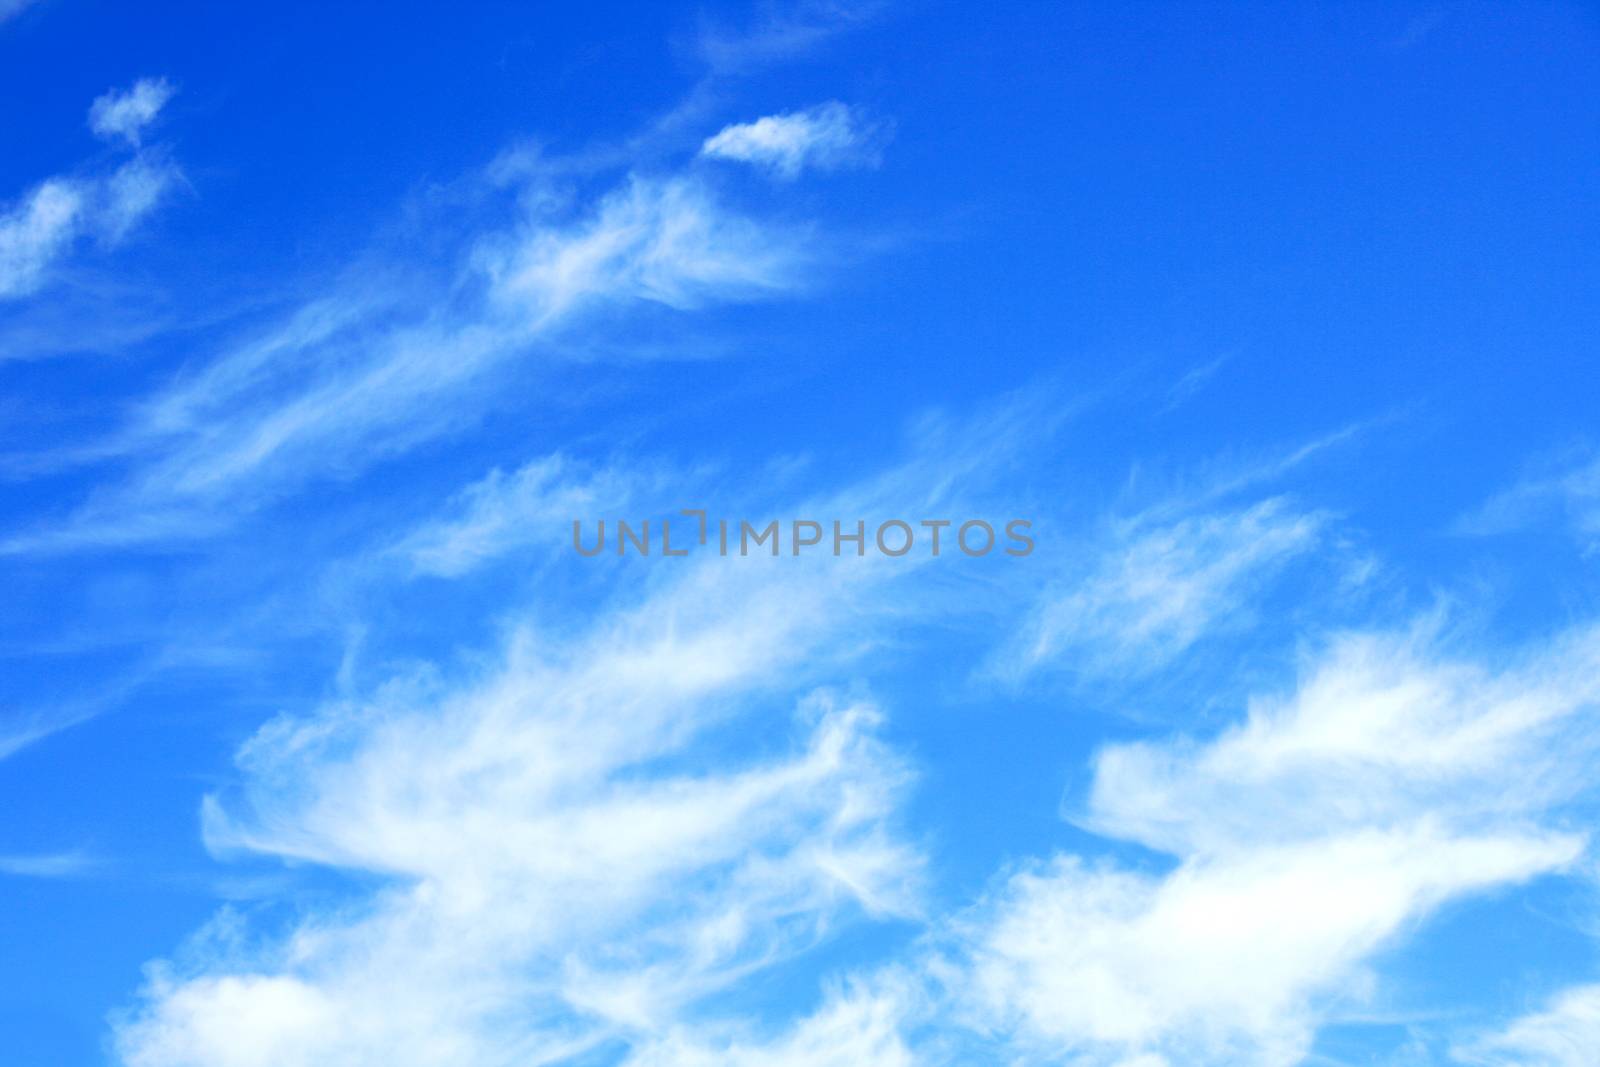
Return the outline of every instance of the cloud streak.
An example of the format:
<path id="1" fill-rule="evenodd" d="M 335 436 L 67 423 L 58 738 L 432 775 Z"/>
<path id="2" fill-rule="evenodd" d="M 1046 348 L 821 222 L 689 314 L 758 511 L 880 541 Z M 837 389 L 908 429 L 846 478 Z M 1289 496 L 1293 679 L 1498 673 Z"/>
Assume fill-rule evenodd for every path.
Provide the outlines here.
<path id="1" fill-rule="evenodd" d="M 1515 485 L 1494 495 L 1477 510 L 1457 523 L 1457 532 L 1477 536 L 1501 535 L 1552 520 L 1566 527 L 1590 555 L 1600 550 L 1600 458 L 1583 452 L 1554 471 L 1526 477 Z"/>
<path id="2" fill-rule="evenodd" d="M 1016 651 L 1001 660 L 1001 671 L 1012 679 L 1039 669 L 1064 665 L 1089 674 L 1147 672 L 1170 662 L 1228 618 L 1237 623 L 1240 612 L 1287 563 L 1317 547 L 1324 534 L 1325 516 L 1295 511 L 1286 499 L 1273 498 L 1239 510 L 1210 512 L 1173 519 L 1156 511 L 1112 523 L 1099 552 L 1099 559 L 1090 572 L 1065 579 L 1044 596 L 1025 627 Z"/>

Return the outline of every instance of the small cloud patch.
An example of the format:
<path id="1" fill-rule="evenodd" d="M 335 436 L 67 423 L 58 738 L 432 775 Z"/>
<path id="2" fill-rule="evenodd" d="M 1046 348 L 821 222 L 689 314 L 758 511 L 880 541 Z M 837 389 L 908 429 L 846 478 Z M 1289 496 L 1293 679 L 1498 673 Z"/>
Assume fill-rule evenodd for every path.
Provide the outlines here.
<path id="1" fill-rule="evenodd" d="M 806 110 L 764 117 L 752 122 L 729 125 L 703 143 L 702 156 L 747 163 L 765 169 L 783 180 L 795 179 L 806 168 L 823 171 L 877 164 L 878 130 L 841 102 L 833 101 Z"/>

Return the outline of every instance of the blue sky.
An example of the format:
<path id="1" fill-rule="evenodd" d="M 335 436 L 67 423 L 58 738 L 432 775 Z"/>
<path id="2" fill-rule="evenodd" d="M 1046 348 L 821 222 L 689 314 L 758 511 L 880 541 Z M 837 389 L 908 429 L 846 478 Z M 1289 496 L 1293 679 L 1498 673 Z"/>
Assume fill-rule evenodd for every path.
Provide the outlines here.
<path id="1" fill-rule="evenodd" d="M 1586 5 L 521 5 L 160 5 L 0 0 L 0 614 L 0 1061 L 126 1067 L 1084 1065 L 1589 1065 L 1600 1042 L 1596 813 L 1600 743 L 1600 456 L 1594 340 L 1600 333 L 1600 24 Z M 579 556 L 572 520 L 692 525 L 681 509 L 784 528 L 783 555 Z M 908 523 L 920 538 L 905 556 L 789 552 L 791 521 Z M 1031 522 L 1028 555 L 930 553 L 922 521 Z"/>

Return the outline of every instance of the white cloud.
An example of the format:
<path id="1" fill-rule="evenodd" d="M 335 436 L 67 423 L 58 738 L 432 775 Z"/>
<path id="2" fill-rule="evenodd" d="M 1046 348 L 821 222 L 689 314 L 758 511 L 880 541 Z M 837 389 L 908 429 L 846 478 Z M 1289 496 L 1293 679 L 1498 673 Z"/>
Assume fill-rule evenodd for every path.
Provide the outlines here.
<path id="1" fill-rule="evenodd" d="M 742 28 L 708 25 L 703 28 L 696 43 L 700 54 L 716 77 L 744 73 L 770 63 L 807 53 L 832 38 L 859 26 L 876 16 L 884 6 L 880 0 L 799 0 L 782 6 L 761 6 L 751 24 Z"/>
<path id="2" fill-rule="evenodd" d="M 1322 516 L 1292 510 L 1283 499 L 1271 499 L 1242 510 L 1215 512 L 1172 520 L 1159 515 L 1143 515 L 1114 524 L 1091 570 L 1046 593 L 1023 632 L 1017 650 L 1002 666 L 1015 675 L 1060 661 L 1091 672 L 1140 671 L 1162 665 L 1183 652 L 1217 624 L 1236 614 L 1287 561 L 1317 546 L 1325 521 Z"/>
<path id="3" fill-rule="evenodd" d="M 70 877 L 81 874 L 93 868 L 97 863 L 92 857 L 81 851 L 64 852 L 33 855 L 0 855 L 0 874 L 28 877 L 49 878 Z"/>
<path id="4" fill-rule="evenodd" d="M 70 244 L 78 231 L 84 198 L 75 183 L 60 178 L 42 183 L 20 204 L 0 216 L 0 298 L 23 296 L 41 286 L 46 269 Z"/>
<path id="5" fill-rule="evenodd" d="M 5 758 L 59 731 L 81 722 L 93 712 L 81 709 L 74 709 L 51 715 L 29 714 L 9 714 L 0 718 L 0 761 Z"/>
<path id="6" fill-rule="evenodd" d="M 1427 628 L 1411 633 L 1352 634 L 1339 637 L 1309 671 L 1291 700 L 1254 700 L 1245 721 L 1201 748 L 1180 744 L 1131 744 L 1106 749 L 1099 757 L 1089 821 L 1097 830 L 1180 853 L 1218 852 L 1241 842 L 1290 841 L 1327 831 L 1388 824 L 1407 813 L 1426 812 L 1462 819 L 1530 817 L 1582 790 L 1584 761 L 1600 747 L 1600 735 L 1587 716 L 1600 698 L 1600 630 L 1578 630 L 1552 641 L 1544 652 L 1496 671 L 1468 661 L 1451 661 L 1430 648 Z M 1293 803 L 1263 803 L 1264 798 L 1292 798 Z"/>
<path id="7" fill-rule="evenodd" d="M 1489 1067 L 1587 1067 L 1594 1062 L 1596 1050 L 1600 1048 L 1600 985 L 1583 985 L 1564 990 L 1543 1010 L 1513 1021 L 1505 1030 L 1453 1049 L 1453 1058 L 1461 1062 Z"/>
<path id="8" fill-rule="evenodd" d="M 156 207 L 177 179 L 177 171 L 170 163 L 147 154 L 142 154 L 121 166 L 106 179 L 101 190 L 101 211 L 98 225 L 107 240 L 114 243 L 121 240 Z"/>
<path id="9" fill-rule="evenodd" d="M 598 663 L 571 676 L 523 662 L 441 710 L 354 709 L 265 729 L 241 758 L 252 776 L 252 814 L 242 823 L 209 808 L 208 833 L 214 846 L 247 848 L 396 876 L 401 880 L 359 908 L 313 915 L 267 953 L 209 951 L 193 974 L 165 968 L 153 972 L 148 1008 L 118 1030 L 121 1055 L 132 1067 L 347 1064 L 510 1064 L 660 1030 L 706 993 L 810 943 L 852 906 L 893 911 L 906 907 L 915 858 L 882 827 L 903 772 L 872 737 L 873 710 L 818 700 L 803 710 L 811 732 L 794 754 L 711 772 L 674 771 L 662 765 L 698 728 L 684 702 L 705 699 L 729 681 L 704 649 L 680 648 L 689 662 L 628 658 L 601 678 Z"/>
<path id="10" fill-rule="evenodd" d="M 459 576 L 517 545 L 565 543 L 573 520 L 625 513 L 642 480 L 630 472 L 612 468 L 591 471 L 559 454 L 532 461 L 510 474 L 497 469 L 461 493 L 456 514 L 432 522 L 406 536 L 395 550 L 407 558 L 417 573 L 449 577 Z"/>
<path id="11" fill-rule="evenodd" d="M 1585 838 L 1556 828 L 1550 816 L 1589 788 L 1586 774 L 1600 745 L 1589 719 L 1600 700 L 1600 631 L 1575 631 L 1514 663 L 1492 668 L 1445 657 L 1424 630 L 1341 637 L 1312 665 L 1292 698 L 1254 701 L 1245 721 L 1204 744 L 1182 739 L 1109 746 L 1098 755 L 1084 827 L 1173 856 L 1177 865 L 1167 874 L 1062 856 L 1021 869 L 960 924 L 967 970 L 954 984 L 974 1025 L 1006 1035 L 1045 1062 L 1117 1063 L 1142 1055 L 1153 1063 L 1290 1065 L 1301 1062 L 1318 1027 L 1341 1004 L 1359 1004 L 1375 991 L 1364 962 L 1439 905 L 1458 896 L 1564 869 L 1583 854 Z"/>
<path id="12" fill-rule="evenodd" d="M 129 161 L 104 178 L 52 178 L 38 185 L 22 202 L 0 216 L 0 299 L 24 297 L 40 289 L 48 281 L 50 269 L 81 239 L 96 239 L 110 246 L 119 242 L 151 212 L 178 176 L 176 169 L 166 162 L 146 157 Z"/>
<path id="13" fill-rule="evenodd" d="M 701 151 L 704 156 L 743 162 L 766 168 L 781 178 L 794 179 L 805 169 L 830 170 L 849 165 L 869 165 L 875 162 L 875 132 L 844 104 L 834 101 L 803 111 L 768 116 L 749 123 L 729 125 L 704 142 Z"/>
<path id="14" fill-rule="evenodd" d="M 155 118 L 175 93 L 175 88 L 164 79 L 145 78 L 138 81 L 129 89 L 122 91 L 111 90 L 96 99 L 91 106 L 88 119 L 91 130 L 99 137 L 114 140 L 121 139 L 134 146 L 140 145 L 143 131 Z"/>
<path id="15" fill-rule="evenodd" d="M 593 605 L 593 627 L 570 641 L 525 628 L 498 662 L 450 685 L 430 673 L 395 679 L 371 698 L 269 723 L 241 753 L 242 791 L 207 802 L 209 844 L 378 876 L 383 888 L 313 907 L 280 937 L 258 937 L 227 920 L 176 962 L 153 968 L 142 1006 L 118 1025 L 119 1048 L 130 1067 L 544 1062 L 607 1053 L 633 1066 L 972 1062 L 955 1051 L 984 1046 L 998 1062 L 1169 1065 L 1300 1063 L 1320 1026 L 1381 996 L 1372 961 L 1445 903 L 1568 868 L 1587 845 L 1554 815 L 1584 792 L 1597 746 L 1587 723 L 1600 695 L 1600 631 L 1575 630 L 1520 656 L 1452 657 L 1435 629 L 1338 635 L 1312 657 L 1292 693 L 1252 701 L 1241 722 L 1202 742 L 1180 737 L 1105 747 L 1096 760 L 1082 827 L 1169 857 L 1139 864 L 1059 855 L 1019 864 L 970 910 L 930 920 L 931 948 L 913 950 L 892 983 L 846 978 L 813 1013 L 788 1023 L 718 1018 L 715 994 L 805 949 L 852 914 L 920 916 L 919 857 L 895 832 L 906 767 L 873 735 L 878 713 L 862 701 L 806 701 L 788 742 L 737 755 L 711 743 L 719 727 L 875 648 L 916 593 L 919 620 L 978 610 L 971 585 L 947 601 L 905 581 L 917 562 L 726 559 L 667 572 L 622 606 Z M 640 484 L 639 476 L 549 457 L 474 484 L 440 519 L 399 542 L 415 564 L 455 574 L 505 549 L 522 517 Z M 911 460 L 837 496 L 779 508 L 785 515 L 957 509 L 1033 430 L 1013 407 L 957 432 L 930 419 Z M 1276 503 L 1222 513 L 1191 528 L 1291 544 L 1318 527 Z"/>
<path id="16" fill-rule="evenodd" d="M 812 254 L 802 233 L 760 223 L 723 207 L 703 184 L 686 177 L 649 179 L 629 174 L 614 188 L 566 213 L 552 214 L 547 198 L 528 197 L 519 224 L 477 236 L 459 269 L 435 287 L 353 283 L 349 290 L 307 302 L 264 336 L 225 353 L 141 406 L 123 433 L 92 452 L 94 456 L 134 455 L 140 460 L 124 484 L 105 487 L 64 526 L 18 534 L 0 544 L 0 552 L 17 552 L 205 534 L 233 514 L 302 481 L 335 471 L 352 472 L 440 435 L 470 419 L 490 374 L 515 359 L 554 358 L 571 329 L 602 308 L 614 315 L 654 305 L 683 311 L 714 303 L 760 299 L 795 289 Z M 144 186 L 129 174 L 125 204 L 141 205 Z"/>
<path id="17" fill-rule="evenodd" d="M 590 217 L 570 226 L 553 226 L 540 218 L 486 247 L 482 258 L 498 300 L 528 317 L 536 329 L 595 302 L 646 301 L 686 310 L 711 302 L 760 296 L 794 287 L 795 270 L 802 258 L 798 235 L 786 235 L 724 210 L 703 186 L 684 178 L 662 181 L 630 176 L 620 187 L 601 199 Z"/>
<path id="18" fill-rule="evenodd" d="M 1164 414 L 1173 411 L 1189 402 L 1206 387 L 1217 374 L 1232 358 L 1232 354 L 1222 354 L 1203 364 L 1194 367 L 1185 373 L 1168 389 L 1166 401 L 1159 410 Z"/>
<path id="19" fill-rule="evenodd" d="M 916 1058 L 901 1032 L 902 1021 L 913 1009 L 907 1001 L 917 995 L 907 981 L 873 983 L 857 982 L 833 991 L 819 1010 L 797 1022 L 786 1032 L 766 1041 L 735 1037 L 716 1042 L 697 1032 L 676 1032 L 636 1052 L 627 1061 L 627 1067 L 887 1067 L 909 1067 L 927 1060 Z"/>
<path id="20" fill-rule="evenodd" d="M 1484 536 L 1502 534 L 1553 519 L 1566 525 L 1589 553 L 1600 551 L 1600 458 L 1586 452 L 1567 459 L 1558 469 L 1539 475 L 1531 475 L 1512 487 L 1497 494 L 1475 512 L 1459 521 L 1456 529 L 1465 534 Z"/>
<path id="21" fill-rule="evenodd" d="M 382 877 L 383 887 L 340 904 L 314 906 L 284 936 L 262 938 L 227 914 L 178 961 L 154 967 L 141 1007 L 118 1022 L 117 1047 L 130 1067 L 481 1064 L 548 1062 L 608 1046 L 646 1063 L 786 1063 L 909 1062 L 893 1022 L 910 991 L 843 986 L 811 1017 L 770 1036 L 704 1019 L 706 997 L 809 947 L 851 916 L 912 917 L 921 910 L 921 856 L 896 835 L 898 799 L 909 780 L 905 764 L 874 735 L 880 715 L 868 702 L 820 693 L 800 701 L 795 724 L 772 722 L 772 695 L 804 690 L 832 665 L 854 662 L 913 597 L 905 582 L 926 560 L 736 558 L 688 560 L 619 606 L 594 605 L 588 632 L 565 640 L 523 628 L 496 663 L 447 685 L 430 672 L 394 679 L 370 698 L 270 722 L 240 751 L 241 792 L 208 800 L 204 822 L 209 845 Z M 913 501 L 947 502 L 1006 449 L 1014 416 L 962 432 L 924 426 L 925 450 L 866 484 L 796 508 L 825 515 L 902 511 Z M 729 752 L 723 724 L 764 717 L 755 751 Z M 514 479 L 479 484 L 467 508 L 496 514 Z M 540 487 L 564 465 L 524 468 Z"/>
<path id="22" fill-rule="evenodd" d="M 112 245 L 120 241 L 153 210 L 177 177 L 177 169 L 158 155 L 141 151 L 107 176 L 53 177 L 40 183 L 18 203 L 0 213 L 0 300 L 25 296 L 43 287 L 51 269 L 79 240 L 90 237 Z M 106 98 L 96 102 L 97 110 Z"/>
<path id="23" fill-rule="evenodd" d="M 1085 1063 L 1119 1063 L 1134 1055 L 1160 1056 L 1156 1063 L 1293 1065 L 1302 1062 L 1320 1020 L 1314 998 L 1360 998 L 1366 983 L 1358 965 L 1406 926 L 1452 897 L 1557 869 L 1576 858 L 1582 841 L 1558 834 L 1451 835 L 1423 821 L 1403 828 L 1363 830 L 1288 845 L 1246 849 L 1225 857 L 1188 860 L 1167 877 L 1085 865 L 1067 857 L 1015 875 L 992 902 L 972 956 L 971 989 L 982 1025 L 1004 1030 L 1045 1063 L 1076 1055 Z"/>

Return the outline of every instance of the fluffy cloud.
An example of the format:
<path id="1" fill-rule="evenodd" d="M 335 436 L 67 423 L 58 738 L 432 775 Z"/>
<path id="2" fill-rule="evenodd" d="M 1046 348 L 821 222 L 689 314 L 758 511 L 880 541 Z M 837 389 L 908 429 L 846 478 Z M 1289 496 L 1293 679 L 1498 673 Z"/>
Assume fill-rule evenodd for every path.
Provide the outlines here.
<path id="1" fill-rule="evenodd" d="M 866 165 L 875 162 L 875 132 L 844 104 L 834 101 L 803 111 L 768 116 L 749 123 L 729 125 L 705 141 L 701 150 L 705 157 L 745 162 L 768 170 L 779 177 L 792 180 L 806 169 L 828 170 L 850 165 Z"/>

